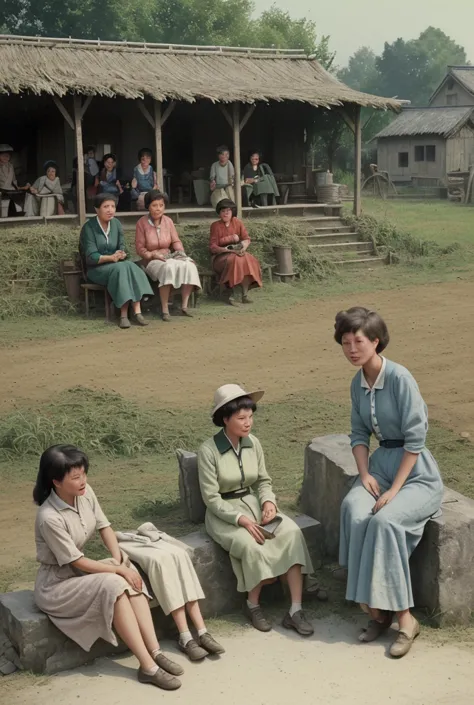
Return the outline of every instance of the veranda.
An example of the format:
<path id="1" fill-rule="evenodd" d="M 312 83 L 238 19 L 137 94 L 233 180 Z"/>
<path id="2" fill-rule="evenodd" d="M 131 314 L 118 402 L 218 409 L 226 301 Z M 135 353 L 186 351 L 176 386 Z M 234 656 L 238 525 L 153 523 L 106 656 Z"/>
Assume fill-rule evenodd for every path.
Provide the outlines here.
<path id="1" fill-rule="evenodd" d="M 278 213 L 297 214 L 311 210 L 325 214 L 338 213 L 330 204 L 316 203 L 312 170 L 306 166 L 307 145 L 314 132 L 315 110 L 330 110 L 335 119 L 343 118 L 354 134 L 355 175 L 354 212 L 360 213 L 361 107 L 400 110 L 400 102 L 356 92 L 338 81 L 314 59 L 294 50 L 227 48 L 0 36 L 0 141 L 12 144 L 21 161 L 22 181 L 31 181 L 42 173 L 42 164 L 49 158 L 57 162 L 62 183 L 69 181 L 74 158 L 79 155 L 77 181 L 77 214 L 51 217 L 83 223 L 90 214 L 84 186 L 83 149 L 90 144 L 97 145 L 99 158 L 106 150 L 115 152 L 124 177 L 130 179 L 139 149 L 146 146 L 153 149 L 158 180 L 171 195 L 169 213 L 177 219 L 212 215 L 211 205 L 196 205 L 194 181 L 207 181 L 217 144 L 228 143 L 236 174 L 240 174 L 250 150 L 259 150 L 277 175 L 282 194 L 277 205 L 260 209 L 262 215 Z M 139 213 L 121 213 L 121 218 L 134 223 Z M 243 214 L 241 189 L 236 189 L 238 213 Z M 2 227 L 10 227 L 21 219 L 1 219 Z M 27 218 L 28 222 L 36 222 L 42 218 Z"/>

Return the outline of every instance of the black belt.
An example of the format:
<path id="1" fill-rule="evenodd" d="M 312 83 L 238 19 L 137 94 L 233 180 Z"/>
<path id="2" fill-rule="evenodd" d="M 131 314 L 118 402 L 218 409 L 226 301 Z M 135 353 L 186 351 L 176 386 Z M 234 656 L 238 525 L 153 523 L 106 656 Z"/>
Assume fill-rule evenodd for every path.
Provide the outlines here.
<path id="1" fill-rule="evenodd" d="M 402 440 L 381 440 L 379 443 L 380 446 L 389 449 L 399 448 L 404 447 L 406 441 Z"/>
<path id="2" fill-rule="evenodd" d="M 226 500 L 240 498 L 246 496 L 250 494 L 250 490 L 248 488 L 244 488 L 239 490 L 223 493 L 221 493 L 221 495 L 222 499 Z"/>

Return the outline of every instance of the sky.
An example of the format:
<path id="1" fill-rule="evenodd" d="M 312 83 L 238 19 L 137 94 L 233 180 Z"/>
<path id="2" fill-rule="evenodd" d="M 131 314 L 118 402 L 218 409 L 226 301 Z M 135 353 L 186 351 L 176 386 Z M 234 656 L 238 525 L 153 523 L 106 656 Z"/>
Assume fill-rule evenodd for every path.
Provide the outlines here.
<path id="1" fill-rule="evenodd" d="M 399 37 L 406 39 L 415 38 L 430 25 L 439 28 L 465 48 L 469 60 L 474 64 L 474 0 L 457 0 L 451 3 L 444 0 L 254 0 L 258 13 L 274 4 L 290 13 L 293 18 L 306 17 L 316 22 L 318 35 L 330 35 L 330 47 L 337 52 L 336 64 L 341 67 L 346 65 L 349 57 L 361 46 L 369 46 L 378 54 L 382 52 L 385 41 L 392 42 Z"/>

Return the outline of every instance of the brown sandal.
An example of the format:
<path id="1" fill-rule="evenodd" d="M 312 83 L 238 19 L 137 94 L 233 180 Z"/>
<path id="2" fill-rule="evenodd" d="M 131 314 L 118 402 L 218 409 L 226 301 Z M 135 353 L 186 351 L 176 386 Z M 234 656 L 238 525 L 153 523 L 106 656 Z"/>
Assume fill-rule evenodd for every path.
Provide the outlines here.
<path id="1" fill-rule="evenodd" d="M 383 622 L 380 622 L 376 620 L 370 620 L 368 624 L 367 628 L 363 629 L 359 637 L 359 641 L 366 643 L 372 642 L 377 639 L 386 631 L 390 628 L 393 620 L 393 612 L 386 612 Z"/>

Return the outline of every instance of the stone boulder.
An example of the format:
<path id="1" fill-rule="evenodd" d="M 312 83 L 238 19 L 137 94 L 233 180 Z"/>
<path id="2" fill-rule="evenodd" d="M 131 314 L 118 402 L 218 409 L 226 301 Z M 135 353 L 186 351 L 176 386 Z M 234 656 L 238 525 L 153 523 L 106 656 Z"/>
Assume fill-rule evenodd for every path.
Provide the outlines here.
<path id="1" fill-rule="evenodd" d="M 88 654 L 56 628 L 45 614 L 39 611 L 34 602 L 32 591 L 26 590 L 0 595 L 0 627 L 18 655 L 18 665 L 23 669 L 49 674 L 80 666 L 98 657 L 125 651 L 126 647 L 122 644 L 115 648 L 100 639 Z M 219 616 L 233 611 L 243 605 L 244 595 L 237 592 L 235 579 L 227 553 L 203 532 L 197 531 L 180 539 L 187 547 L 206 597 L 200 604 L 205 618 Z M 316 568 L 321 560 L 321 528 L 319 522 L 305 515 L 294 517 L 305 538 L 313 562 Z M 153 614 L 160 637 L 176 630 L 171 617 L 166 617 L 158 607 Z"/>
<path id="2" fill-rule="evenodd" d="M 474 501 L 446 488 L 441 517 L 428 521 L 423 537 L 411 560 L 412 583 L 416 607 L 426 608 L 440 626 L 450 624 L 468 624 L 474 609 L 474 564 L 472 560 L 474 553 Z M 339 519 L 341 503 L 357 477 L 357 469 L 352 454 L 348 437 L 343 435 L 329 435 L 315 439 L 306 447 L 304 477 L 300 497 L 301 508 L 307 515 L 317 518 L 321 523 L 322 544 L 324 555 L 337 560 L 339 539 Z"/>
<path id="3" fill-rule="evenodd" d="M 178 460 L 179 470 L 179 489 L 181 505 L 186 517 L 193 523 L 203 523 L 205 518 L 206 507 L 202 498 L 199 481 L 197 456 L 194 452 L 178 449 L 176 452 Z"/>

